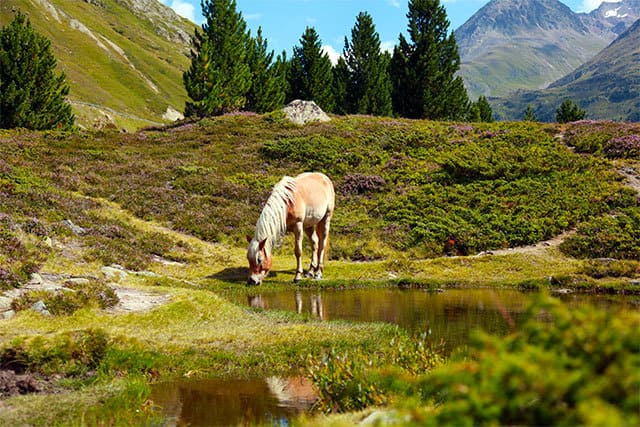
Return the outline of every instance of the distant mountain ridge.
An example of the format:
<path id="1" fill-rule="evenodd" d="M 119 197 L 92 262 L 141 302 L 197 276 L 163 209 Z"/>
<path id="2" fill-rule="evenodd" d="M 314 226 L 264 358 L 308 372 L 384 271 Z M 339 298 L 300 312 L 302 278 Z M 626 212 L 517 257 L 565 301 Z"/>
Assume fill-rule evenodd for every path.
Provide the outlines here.
<path id="1" fill-rule="evenodd" d="M 59 69 L 64 71 L 71 89 L 69 96 L 79 125 L 89 127 L 111 125 L 132 130 L 144 125 L 162 123 L 179 116 L 187 97 L 182 80 L 182 73 L 190 65 L 188 54 L 191 36 L 196 26 L 156 0 L 0 0 L 0 25 L 5 25 L 13 19 L 13 10 L 20 10 L 28 16 L 33 27 L 51 40 Z"/>
<path id="2" fill-rule="evenodd" d="M 521 120 L 529 104 L 540 121 L 555 121 L 555 109 L 566 99 L 576 102 L 587 112 L 587 118 L 627 121 L 640 121 L 640 19 L 634 23 L 613 42 L 590 60 L 543 90 L 527 92 L 522 91 L 500 100 L 494 100 L 493 104 L 497 117 L 502 120 Z"/>
<path id="3" fill-rule="evenodd" d="M 482 95 L 490 97 L 503 96 L 520 89 L 541 89 L 572 71 L 577 67 L 589 60 L 612 41 L 633 22 L 640 17 L 640 0 L 624 0 L 619 3 L 603 3 L 599 8 L 588 14 L 574 12 L 558 0 L 492 0 L 479 10 L 464 24 L 455 31 L 456 38 L 461 57 L 461 69 L 459 73 L 464 80 L 472 99 Z"/>

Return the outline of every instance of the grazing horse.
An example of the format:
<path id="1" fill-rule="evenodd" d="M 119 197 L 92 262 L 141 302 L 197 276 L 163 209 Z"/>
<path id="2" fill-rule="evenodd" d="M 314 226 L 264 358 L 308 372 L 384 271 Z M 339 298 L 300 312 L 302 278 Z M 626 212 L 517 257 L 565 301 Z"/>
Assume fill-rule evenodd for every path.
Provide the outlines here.
<path id="1" fill-rule="evenodd" d="M 272 249 L 287 232 L 293 232 L 295 237 L 295 252 L 297 263 L 294 283 L 302 279 L 303 272 L 301 259 L 303 232 L 308 236 L 311 242 L 312 252 L 310 268 L 306 275 L 318 279 L 322 278 L 323 262 L 328 240 L 331 219 L 335 204 L 335 194 L 333 185 L 330 179 L 322 173 L 303 173 L 293 178 L 286 176 L 275 185 L 258 219 L 254 238 L 247 236 L 248 246 L 247 254 L 250 270 L 247 284 L 260 285 L 272 266 Z"/>

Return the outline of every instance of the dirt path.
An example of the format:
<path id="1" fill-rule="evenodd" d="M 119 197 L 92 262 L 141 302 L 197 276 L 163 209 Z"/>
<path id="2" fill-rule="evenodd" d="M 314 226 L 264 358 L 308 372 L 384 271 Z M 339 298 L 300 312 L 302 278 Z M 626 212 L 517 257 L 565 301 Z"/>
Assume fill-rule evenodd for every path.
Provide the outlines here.
<path id="1" fill-rule="evenodd" d="M 568 236 L 572 235 L 575 231 L 571 230 L 554 237 L 551 239 L 537 243 L 532 245 L 509 248 L 490 251 L 490 254 L 495 255 L 504 255 L 517 253 L 520 254 L 530 254 L 534 255 L 541 254 L 548 249 L 558 247 Z"/>

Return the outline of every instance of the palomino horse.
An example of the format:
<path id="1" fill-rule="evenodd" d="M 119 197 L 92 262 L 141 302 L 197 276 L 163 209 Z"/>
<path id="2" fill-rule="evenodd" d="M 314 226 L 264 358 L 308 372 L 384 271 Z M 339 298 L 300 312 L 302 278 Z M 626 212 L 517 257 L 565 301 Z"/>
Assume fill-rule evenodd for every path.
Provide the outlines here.
<path id="1" fill-rule="evenodd" d="M 303 231 L 310 238 L 312 249 L 311 263 L 307 276 L 322 279 L 323 262 L 328 240 L 331 219 L 335 204 L 335 193 L 331 180 L 322 173 L 302 173 L 294 178 L 286 176 L 274 187 L 258 219 L 254 238 L 247 236 L 248 245 L 247 258 L 251 267 L 247 284 L 260 285 L 272 266 L 272 249 L 287 232 L 293 232 L 295 237 L 295 252 L 297 264 L 294 282 L 298 282 L 303 275 L 302 262 L 302 247 Z"/>

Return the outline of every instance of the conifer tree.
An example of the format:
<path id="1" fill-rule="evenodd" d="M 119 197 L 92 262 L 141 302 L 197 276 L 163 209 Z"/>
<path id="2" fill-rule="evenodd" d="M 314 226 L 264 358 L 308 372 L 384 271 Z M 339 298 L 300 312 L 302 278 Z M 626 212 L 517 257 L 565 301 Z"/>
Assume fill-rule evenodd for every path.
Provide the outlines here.
<path id="1" fill-rule="evenodd" d="M 294 99 L 312 100 L 325 111 L 333 111 L 335 104 L 335 99 L 333 93 L 333 76 L 332 65 L 327 54 L 322 52 L 320 40 L 315 28 L 307 27 L 300 40 L 300 46 L 294 47 L 293 54 L 288 73 L 289 92 L 287 98 L 288 102 Z"/>
<path id="2" fill-rule="evenodd" d="M 391 85 L 388 73 L 388 63 L 385 55 L 380 52 L 380 41 L 371 16 L 365 12 L 360 12 L 357 17 L 355 24 L 351 31 L 351 42 L 346 37 L 342 58 L 336 66 L 334 74 L 336 93 L 336 99 L 339 111 L 347 113 L 381 115 L 391 115 L 392 111 L 391 98 Z"/>
<path id="3" fill-rule="evenodd" d="M 559 123 L 566 123 L 580 120 L 584 119 L 586 112 L 580 108 L 578 104 L 574 102 L 567 98 L 560 106 L 556 111 L 556 121 Z"/>
<path id="4" fill-rule="evenodd" d="M 249 35 L 246 31 L 246 24 L 241 13 L 236 11 L 236 0 L 202 0 L 202 13 L 206 20 L 202 25 L 202 32 L 196 30 L 194 37 L 194 48 L 191 52 L 191 66 L 183 75 L 184 85 L 191 100 L 186 103 L 185 116 L 200 116 L 217 115 L 239 110 L 245 107 L 247 101 L 246 96 L 251 86 L 251 75 L 247 59 L 247 47 L 249 43 Z"/>
<path id="5" fill-rule="evenodd" d="M 524 120 L 527 121 L 533 121 L 531 122 L 537 121 L 537 117 L 536 117 L 532 107 L 531 105 L 528 105 L 526 111 L 525 110 Z"/>
<path id="6" fill-rule="evenodd" d="M 0 29 L 0 128 L 9 128 L 22 127 L 35 130 L 41 130 L 58 128 L 63 129 L 72 128 L 75 120 L 70 104 L 65 100 L 70 90 L 63 73 L 55 74 L 56 61 L 51 49 L 51 42 L 45 37 L 34 30 L 26 16 L 18 11 L 12 22 Z"/>
<path id="7" fill-rule="evenodd" d="M 255 38 L 249 38 L 247 61 L 252 77 L 251 86 L 247 94 L 247 100 L 246 109 L 250 111 L 261 113 L 273 111 L 283 105 L 285 96 L 285 81 L 286 75 L 281 66 L 282 60 L 280 59 L 273 64 L 273 59 L 274 53 L 267 50 L 267 41 L 262 36 L 262 31 L 259 27 Z"/>
<path id="8" fill-rule="evenodd" d="M 493 122 L 493 111 L 491 108 L 491 106 L 484 95 L 481 95 L 475 103 L 475 104 L 478 109 L 478 113 L 480 121 L 483 122 L 489 123 Z"/>
<path id="9" fill-rule="evenodd" d="M 409 41 L 400 33 L 399 44 L 395 47 L 390 66 L 390 70 L 393 87 L 392 97 L 394 109 L 401 116 L 412 118 L 451 119 L 461 119 L 465 117 L 469 103 L 462 79 L 455 76 L 460 66 L 460 59 L 454 34 L 448 32 L 449 24 L 445 10 L 438 0 L 410 0 L 407 12 Z"/>

